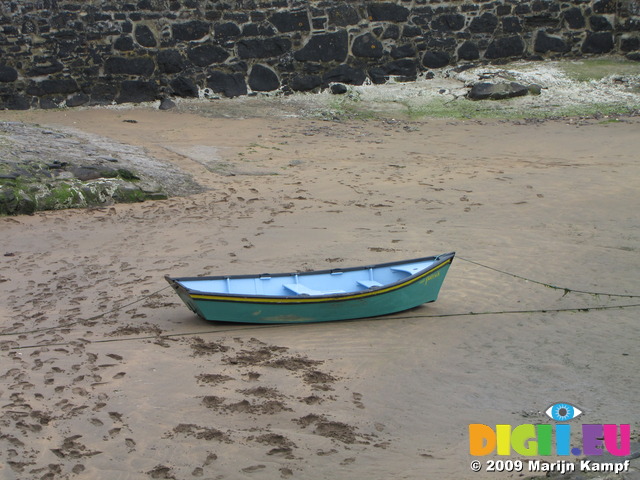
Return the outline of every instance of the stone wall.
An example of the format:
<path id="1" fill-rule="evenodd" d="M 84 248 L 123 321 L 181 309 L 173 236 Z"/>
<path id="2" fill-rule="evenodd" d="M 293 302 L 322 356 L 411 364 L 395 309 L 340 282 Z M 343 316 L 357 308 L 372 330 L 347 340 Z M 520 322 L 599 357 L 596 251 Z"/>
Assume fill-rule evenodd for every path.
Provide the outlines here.
<path id="1" fill-rule="evenodd" d="M 421 73 L 458 63 L 601 54 L 624 54 L 637 60 L 640 56 L 640 0 L 530 0 L 402 0 L 384 1 L 362 0 L 225 0 L 18 0 L 0 2 L 0 109 L 23 109 L 149 101 L 168 96 L 224 95 L 230 97 L 265 91 L 311 91 L 335 82 L 361 84 L 367 80 L 380 84 L 392 76 L 402 80 L 411 80 Z"/>

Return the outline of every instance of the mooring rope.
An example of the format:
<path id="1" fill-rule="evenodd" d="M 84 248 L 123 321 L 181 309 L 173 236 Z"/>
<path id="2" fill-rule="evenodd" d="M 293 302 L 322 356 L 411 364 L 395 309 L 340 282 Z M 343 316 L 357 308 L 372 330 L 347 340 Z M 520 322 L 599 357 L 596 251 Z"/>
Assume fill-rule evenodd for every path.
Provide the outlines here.
<path id="1" fill-rule="evenodd" d="M 457 259 L 506 275 L 553 289 L 557 290 L 561 290 L 565 292 L 563 296 L 569 293 L 577 293 L 586 294 L 598 296 L 622 297 L 627 298 L 640 298 L 640 295 L 634 294 L 625 294 L 611 293 L 588 291 L 553 285 L 545 282 L 539 281 L 493 267 L 468 259 L 456 255 L 456 259 Z"/>

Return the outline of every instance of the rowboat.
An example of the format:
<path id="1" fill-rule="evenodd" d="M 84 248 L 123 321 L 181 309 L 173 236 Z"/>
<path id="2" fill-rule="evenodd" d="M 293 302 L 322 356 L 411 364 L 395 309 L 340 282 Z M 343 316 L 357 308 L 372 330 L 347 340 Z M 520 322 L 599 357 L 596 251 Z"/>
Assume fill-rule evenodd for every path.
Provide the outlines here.
<path id="1" fill-rule="evenodd" d="M 178 278 L 164 277 L 187 306 L 204 320 L 230 322 L 271 324 L 276 323 L 309 323 L 371 317 L 399 312 L 436 300 L 448 269 L 456 253 L 448 253 L 440 255 L 360 267 L 291 273 L 248 275 L 187 277 Z"/>

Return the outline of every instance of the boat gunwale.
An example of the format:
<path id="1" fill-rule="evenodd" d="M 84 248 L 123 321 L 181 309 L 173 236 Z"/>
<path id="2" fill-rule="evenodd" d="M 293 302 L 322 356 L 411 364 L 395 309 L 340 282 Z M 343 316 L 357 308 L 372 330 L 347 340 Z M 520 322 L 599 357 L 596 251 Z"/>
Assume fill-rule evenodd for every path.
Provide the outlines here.
<path id="1" fill-rule="evenodd" d="M 319 270 L 303 272 L 280 273 L 274 274 L 255 274 L 189 277 L 171 277 L 166 274 L 165 279 L 178 291 L 182 291 L 193 300 L 208 301 L 217 301 L 263 303 L 305 303 L 348 300 L 382 294 L 399 289 L 433 273 L 454 260 L 455 252 L 399 261 L 381 263 L 366 266 Z M 359 291 L 353 291 L 337 293 L 328 293 L 320 295 L 269 295 L 197 291 L 186 287 L 178 282 L 189 281 L 201 281 L 269 277 L 304 276 L 329 274 L 339 272 L 345 272 L 393 266 L 430 260 L 437 260 L 434 264 L 398 281 Z"/>

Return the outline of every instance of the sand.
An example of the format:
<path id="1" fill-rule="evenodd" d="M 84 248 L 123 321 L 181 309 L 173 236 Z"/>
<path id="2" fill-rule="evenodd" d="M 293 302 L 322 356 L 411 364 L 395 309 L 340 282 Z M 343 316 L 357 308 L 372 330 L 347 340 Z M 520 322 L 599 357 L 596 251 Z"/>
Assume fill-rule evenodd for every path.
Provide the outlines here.
<path id="1" fill-rule="evenodd" d="M 554 423 L 542 413 L 551 404 L 561 400 L 578 406 L 589 423 L 631 423 L 635 441 L 638 435 L 638 309 L 640 290 L 640 164 L 640 119 L 634 116 L 613 121 L 562 119 L 549 121 L 348 119 L 338 121 L 280 116 L 231 118 L 142 108 L 10 113 L 2 117 L 60 128 L 74 128 L 134 146 L 191 174 L 207 189 L 204 193 L 161 201 L 1 218 L 0 297 L 0 477 L 7 479 L 65 478 L 120 479 L 156 478 L 353 479 L 496 478 L 496 474 L 470 472 L 468 424 L 497 424 Z M 270 326 L 207 323 L 194 316 L 167 287 L 163 275 L 238 274 L 343 267 L 449 252 L 458 252 L 437 302 L 392 316 L 326 324 Z M 520 473 L 500 473 L 498 478 L 520 478 Z"/>

